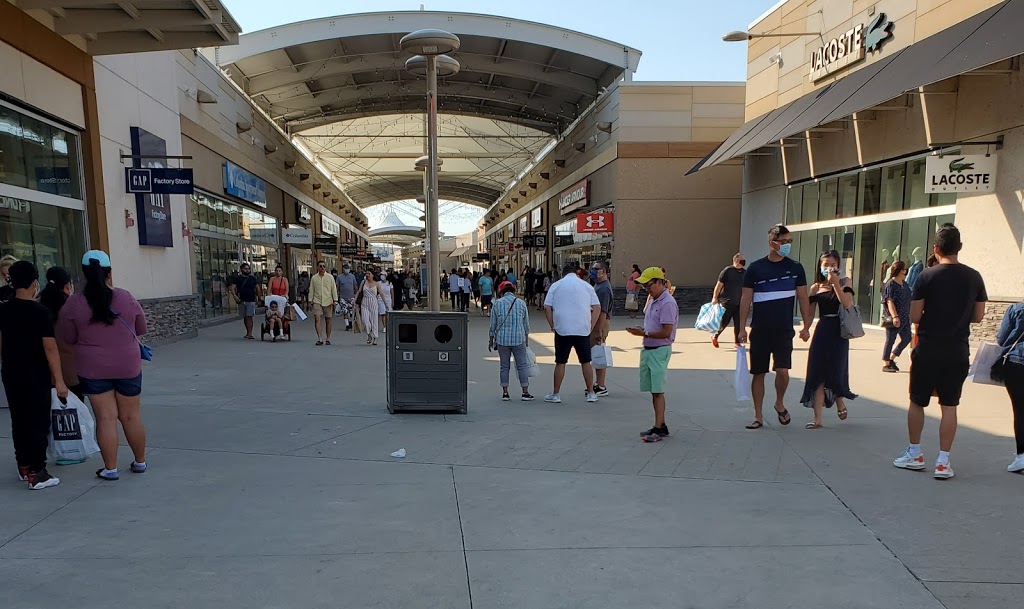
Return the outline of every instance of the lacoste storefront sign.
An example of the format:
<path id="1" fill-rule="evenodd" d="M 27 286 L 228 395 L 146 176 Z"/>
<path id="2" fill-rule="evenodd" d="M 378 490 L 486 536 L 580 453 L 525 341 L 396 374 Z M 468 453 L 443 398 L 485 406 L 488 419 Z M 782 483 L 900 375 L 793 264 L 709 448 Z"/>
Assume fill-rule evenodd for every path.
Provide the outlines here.
<path id="1" fill-rule="evenodd" d="M 813 51 L 811 56 L 810 81 L 816 81 L 831 75 L 838 70 L 865 59 L 867 52 L 879 51 L 884 43 L 892 37 L 895 24 L 887 20 L 885 13 L 877 13 L 868 24 L 857 24 L 841 35 L 827 42 Z"/>
<path id="2" fill-rule="evenodd" d="M 926 160 L 925 193 L 965 192 L 970 193 L 994 192 L 996 185 L 997 159 L 995 155 L 948 155 L 944 156 L 929 156 Z"/>

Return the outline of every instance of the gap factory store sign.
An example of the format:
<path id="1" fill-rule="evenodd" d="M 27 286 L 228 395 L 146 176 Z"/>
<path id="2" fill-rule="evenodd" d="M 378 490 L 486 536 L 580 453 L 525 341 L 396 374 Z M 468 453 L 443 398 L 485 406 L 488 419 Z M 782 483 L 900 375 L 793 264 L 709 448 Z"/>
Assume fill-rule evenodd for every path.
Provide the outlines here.
<path id="1" fill-rule="evenodd" d="M 944 156 L 930 156 L 926 158 L 925 193 L 961 192 L 970 193 L 994 192 L 996 186 L 997 157 L 988 155 L 948 155 Z"/>
<path id="2" fill-rule="evenodd" d="M 865 59 L 867 51 L 874 52 L 879 51 L 884 43 L 893 37 L 894 23 L 888 21 L 885 13 L 877 13 L 868 24 L 857 24 L 841 35 L 827 42 L 812 52 L 810 64 L 810 81 L 817 81 L 831 75 L 836 71 Z"/>

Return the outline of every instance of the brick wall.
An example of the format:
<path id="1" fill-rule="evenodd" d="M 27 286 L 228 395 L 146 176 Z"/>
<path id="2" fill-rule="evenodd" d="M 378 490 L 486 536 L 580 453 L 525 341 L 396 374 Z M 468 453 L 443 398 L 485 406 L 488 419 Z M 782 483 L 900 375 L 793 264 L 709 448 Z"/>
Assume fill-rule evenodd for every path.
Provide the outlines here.
<path id="1" fill-rule="evenodd" d="M 992 300 L 987 303 L 985 316 L 983 320 L 980 324 L 972 326 L 971 331 L 971 338 L 972 342 L 982 342 L 989 341 L 994 342 L 996 334 L 1000 327 L 1003 317 L 1010 305 L 1014 304 L 1014 302 L 1002 300 Z"/>
<path id="2" fill-rule="evenodd" d="M 697 314 L 702 305 L 710 302 L 713 292 L 713 286 L 676 286 L 675 298 L 680 314 Z M 614 302 L 614 316 L 625 316 L 630 313 L 625 308 L 626 291 L 624 287 L 613 288 Z M 641 301 L 640 306 L 641 312 L 643 307 L 643 300 L 647 298 L 645 293 L 640 293 Z"/>
<path id="3" fill-rule="evenodd" d="M 139 300 L 147 319 L 148 330 L 145 341 L 150 344 L 161 344 L 189 338 L 194 338 L 198 336 L 199 319 L 198 300 L 194 295 Z"/>

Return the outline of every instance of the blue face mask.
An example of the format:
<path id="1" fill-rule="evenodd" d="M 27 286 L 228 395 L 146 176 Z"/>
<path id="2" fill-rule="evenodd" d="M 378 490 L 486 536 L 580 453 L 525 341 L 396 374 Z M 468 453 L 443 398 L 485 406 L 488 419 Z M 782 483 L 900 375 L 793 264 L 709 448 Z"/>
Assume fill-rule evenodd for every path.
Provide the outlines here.
<path id="1" fill-rule="evenodd" d="M 784 244 L 781 244 L 778 251 L 778 254 L 783 257 L 787 257 L 791 252 L 792 244 L 788 243 Z"/>
<path id="2" fill-rule="evenodd" d="M 591 269 L 589 273 L 591 281 L 596 283 L 597 277 L 597 271 L 593 269 Z"/>
<path id="3" fill-rule="evenodd" d="M 824 267 L 820 269 L 820 272 L 823 277 L 828 278 L 830 275 L 831 269 L 828 267 Z"/>

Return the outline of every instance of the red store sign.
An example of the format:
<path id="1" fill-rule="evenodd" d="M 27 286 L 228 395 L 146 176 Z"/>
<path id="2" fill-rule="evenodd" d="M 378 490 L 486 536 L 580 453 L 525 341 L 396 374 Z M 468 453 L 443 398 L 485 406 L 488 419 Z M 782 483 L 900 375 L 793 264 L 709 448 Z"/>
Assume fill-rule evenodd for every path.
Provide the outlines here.
<path id="1" fill-rule="evenodd" d="M 577 214 L 577 222 L 576 233 L 609 233 L 613 232 L 614 226 L 614 212 L 591 212 Z"/>

